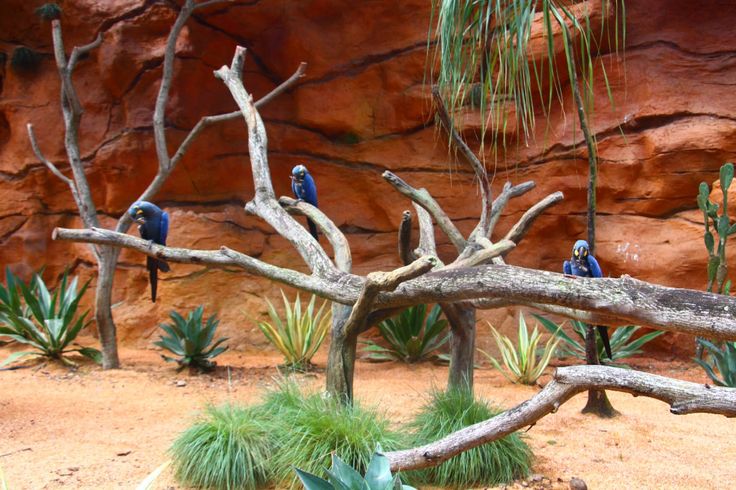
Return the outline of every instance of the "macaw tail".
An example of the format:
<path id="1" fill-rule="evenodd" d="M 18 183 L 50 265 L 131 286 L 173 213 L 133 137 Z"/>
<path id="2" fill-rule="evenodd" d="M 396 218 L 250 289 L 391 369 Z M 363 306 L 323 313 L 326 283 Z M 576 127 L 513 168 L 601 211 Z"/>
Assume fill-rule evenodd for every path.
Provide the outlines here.
<path id="1" fill-rule="evenodd" d="M 317 226 L 316 225 L 312 220 L 308 219 L 307 218 L 307 222 L 310 233 L 315 239 L 315 240 L 319 241 L 318 234 Z"/>
<path id="2" fill-rule="evenodd" d="M 607 355 L 610 360 L 612 360 L 612 353 L 607 327 L 603 326 L 597 326 L 598 331 L 600 335 Z"/>
<path id="3" fill-rule="evenodd" d="M 158 263 L 158 269 L 162 271 L 163 272 L 170 272 L 170 268 L 167 262 L 161 259 L 156 259 Z"/>
<path id="4" fill-rule="evenodd" d="M 149 272 L 149 281 L 151 288 L 151 299 L 154 304 L 156 302 L 157 286 L 158 260 L 151 257 L 147 257 L 147 268 Z"/>

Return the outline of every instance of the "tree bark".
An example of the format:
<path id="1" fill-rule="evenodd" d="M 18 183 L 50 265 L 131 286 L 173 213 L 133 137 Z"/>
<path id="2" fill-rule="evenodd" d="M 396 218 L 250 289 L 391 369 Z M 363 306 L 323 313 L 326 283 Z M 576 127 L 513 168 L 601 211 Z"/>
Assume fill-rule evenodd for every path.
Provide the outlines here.
<path id="1" fill-rule="evenodd" d="M 450 361 L 447 390 L 465 390 L 473 392 L 475 342 L 476 332 L 476 311 L 474 307 L 466 305 L 446 303 L 442 303 L 441 306 L 449 322 L 451 331 L 450 344 Z"/>
<path id="2" fill-rule="evenodd" d="M 98 268 L 98 274 L 96 287 L 95 308 L 95 318 L 100 339 L 103 359 L 102 369 L 116 369 L 120 367 L 120 362 L 117 348 L 116 327 L 112 315 L 112 287 L 119 254 L 119 250 L 108 246 L 99 247 Z"/>
<path id="3" fill-rule="evenodd" d="M 588 390 L 588 400 L 581 412 L 594 414 L 602 418 L 611 418 L 620 414 L 613 407 L 609 400 L 605 391 L 597 389 Z M 585 347 L 586 349 L 586 363 L 589 365 L 599 365 L 600 363 L 598 356 L 595 327 L 590 325 L 586 325 Z"/>
<path id="4" fill-rule="evenodd" d="M 357 347 L 358 333 L 352 333 L 346 332 L 346 324 L 351 312 L 351 307 L 335 304 L 333 308 L 333 315 L 331 337 L 328 357 L 326 377 L 326 391 L 334 398 L 345 404 L 351 404 L 353 397 L 353 385 Z"/>

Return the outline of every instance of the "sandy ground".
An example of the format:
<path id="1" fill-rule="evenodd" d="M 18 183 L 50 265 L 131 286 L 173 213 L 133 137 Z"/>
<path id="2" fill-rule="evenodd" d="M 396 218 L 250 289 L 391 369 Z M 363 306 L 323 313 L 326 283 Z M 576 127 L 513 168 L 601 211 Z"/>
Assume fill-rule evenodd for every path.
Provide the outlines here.
<path id="1" fill-rule="evenodd" d="M 272 384 L 280 357 L 271 353 L 225 353 L 215 374 L 196 376 L 178 374 L 153 351 L 124 349 L 121 353 L 124 369 L 104 372 L 89 364 L 75 371 L 51 364 L 26 369 L 0 372 L 0 467 L 4 470 L 9 489 L 92 489 L 133 488 L 168 457 L 166 451 L 177 434 L 188 426 L 204 404 L 232 401 L 246 404 L 259 398 L 263 388 Z M 710 415 L 671 416 L 667 405 L 655 400 L 610 392 L 612 403 L 623 415 L 609 421 L 579 413 L 586 398 L 580 394 L 534 426 L 526 435 L 536 457 L 534 472 L 549 479 L 556 488 L 567 488 L 571 477 L 582 478 L 591 489 L 671 489 L 732 488 L 736 477 L 736 420 Z M 397 363 L 357 363 L 356 396 L 363 403 L 378 406 L 394 421 L 407 420 L 422 403 L 431 387 L 443 387 L 447 368 L 428 364 L 409 366 Z M 476 375 L 476 392 L 503 407 L 510 407 L 531 397 L 539 388 L 512 385 L 491 369 L 480 369 Z M 638 369 L 705 383 L 705 375 L 685 362 L 665 362 L 642 359 L 635 361 Z M 166 472 L 156 483 L 159 489 L 180 488 Z M 321 387 L 325 375 L 302 377 L 303 382 Z M 0 348 L 0 360 L 8 354 L 8 348 Z"/>

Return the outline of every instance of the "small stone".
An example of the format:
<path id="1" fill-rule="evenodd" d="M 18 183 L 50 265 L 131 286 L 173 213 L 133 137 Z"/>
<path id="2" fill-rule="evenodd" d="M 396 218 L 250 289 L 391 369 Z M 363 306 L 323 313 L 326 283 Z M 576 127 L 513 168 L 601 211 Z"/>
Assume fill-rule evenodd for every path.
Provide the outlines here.
<path id="1" fill-rule="evenodd" d="M 186 381 L 182 380 L 180 380 L 176 382 L 176 386 L 179 387 L 185 387 L 187 385 Z"/>
<path id="2" fill-rule="evenodd" d="M 530 477 L 530 481 L 533 482 L 540 482 L 544 479 L 543 475 L 539 474 L 534 474 Z"/>
<path id="3" fill-rule="evenodd" d="M 67 471 L 74 472 L 79 471 L 79 467 L 71 467 L 67 468 L 69 470 Z"/>
<path id="4" fill-rule="evenodd" d="M 583 480 L 579 478 L 573 477 L 570 481 L 570 489 L 573 490 L 587 490 L 587 485 Z"/>

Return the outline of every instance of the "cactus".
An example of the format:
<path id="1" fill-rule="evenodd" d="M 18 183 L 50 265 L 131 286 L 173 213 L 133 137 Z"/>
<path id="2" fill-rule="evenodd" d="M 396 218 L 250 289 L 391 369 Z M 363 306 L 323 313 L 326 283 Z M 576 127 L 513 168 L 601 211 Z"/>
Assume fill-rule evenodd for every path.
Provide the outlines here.
<path id="1" fill-rule="evenodd" d="M 697 204 L 703 213 L 704 221 L 704 241 L 708 254 L 707 275 L 708 273 L 707 291 L 730 295 L 731 281 L 726 279 L 728 272 L 728 267 L 726 257 L 726 247 L 728 237 L 736 232 L 736 223 L 731 226 L 728 211 L 728 190 L 734 178 L 734 163 L 725 163 L 720 170 L 720 180 L 723 203 L 719 216 L 719 205 L 709 201 L 710 190 L 709 185 L 705 182 L 700 183 Z M 696 358 L 701 359 L 703 352 L 703 346 L 702 339 L 696 339 Z M 716 239 L 711 229 L 711 221 L 713 230 L 718 237 L 716 247 Z"/>
<path id="2" fill-rule="evenodd" d="M 708 276 L 707 291 L 722 294 L 729 294 L 731 281 L 726 281 L 728 270 L 726 255 L 727 238 L 736 232 L 736 224 L 731 225 L 728 213 L 728 189 L 733 181 L 734 173 L 734 163 L 725 163 L 720 170 L 720 181 L 723 198 L 723 205 L 719 216 L 719 205 L 709 201 L 710 188 L 705 181 L 700 184 L 697 200 L 698 206 L 703 213 L 705 230 L 704 235 L 704 242 L 709 255 L 707 270 Z M 715 237 L 710 227 L 711 221 L 713 230 L 718 235 L 717 248 Z"/>

